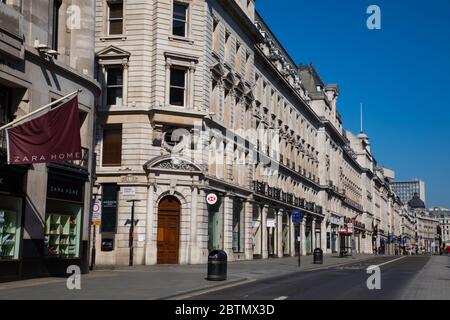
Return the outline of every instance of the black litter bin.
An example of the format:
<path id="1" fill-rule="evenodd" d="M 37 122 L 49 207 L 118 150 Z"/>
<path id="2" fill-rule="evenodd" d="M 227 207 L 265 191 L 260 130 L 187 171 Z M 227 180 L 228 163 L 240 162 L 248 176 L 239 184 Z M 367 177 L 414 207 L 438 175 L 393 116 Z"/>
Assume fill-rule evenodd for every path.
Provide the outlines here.
<path id="1" fill-rule="evenodd" d="M 227 278 L 227 255 L 225 251 L 219 250 L 215 250 L 210 252 L 208 259 L 207 280 L 212 281 L 225 281 Z"/>
<path id="2" fill-rule="evenodd" d="M 313 253 L 313 263 L 316 264 L 323 264 L 323 252 L 320 248 L 316 248 Z"/>

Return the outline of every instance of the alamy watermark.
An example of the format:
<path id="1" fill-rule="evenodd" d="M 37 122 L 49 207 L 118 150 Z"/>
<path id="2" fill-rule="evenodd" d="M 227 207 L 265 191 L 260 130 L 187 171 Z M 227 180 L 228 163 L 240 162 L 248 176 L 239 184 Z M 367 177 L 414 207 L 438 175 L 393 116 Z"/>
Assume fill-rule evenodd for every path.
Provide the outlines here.
<path id="1" fill-rule="evenodd" d="M 366 272 L 370 275 L 366 282 L 367 288 L 370 290 L 381 290 L 381 271 L 380 267 L 376 265 L 372 265 L 367 268 Z"/>
<path id="2" fill-rule="evenodd" d="M 66 273 L 70 275 L 67 279 L 66 281 L 66 285 L 68 290 L 81 290 L 81 271 L 79 266 L 75 265 L 70 265 L 67 269 Z"/>
<path id="3" fill-rule="evenodd" d="M 281 146 L 282 135 L 280 135 L 280 131 L 276 129 L 246 129 L 226 130 L 222 131 L 218 129 L 208 127 L 206 123 L 199 122 L 194 125 L 193 131 L 185 128 L 171 128 L 166 130 L 162 136 L 162 145 L 164 149 L 170 153 L 172 162 L 175 164 L 181 163 L 186 160 L 201 166 L 205 169 L 212 166 L 218 168 L 222 168 L 227 165 L 234 166 L 237 171 L 242 170 L 251 166 L 261 168 L 260 174 L 266 176 L 274 176 L 278 175 L 279 163 L 283 153 Z"/>
<path id="4" fill-rule="evenodd" d="M 370 15 L 367 19 L 366 25 L 369 30 L 381 30 L 381 10 L 379 6 L 375 5 L 370 5 L 367 9 L 366 13 Z"/>
<path id="5" fill-rule="evenodd" d="M 66 22 L 66 28 L 70 30 L 77 30 L 81 28 L 81 10 L 79 6 L 75 5 L 71 5 L 67 8 L 66 13 L 67 17 Z"/>

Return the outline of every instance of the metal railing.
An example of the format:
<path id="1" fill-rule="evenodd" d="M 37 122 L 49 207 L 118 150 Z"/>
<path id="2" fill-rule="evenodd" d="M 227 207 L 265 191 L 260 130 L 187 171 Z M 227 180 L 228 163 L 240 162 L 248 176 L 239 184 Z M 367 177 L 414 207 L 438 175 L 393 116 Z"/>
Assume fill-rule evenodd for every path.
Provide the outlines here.
<path id="1" fill-rule="evenodd" d="M 63 165 L 65 165 L 73 167 L 80 168 L 84 170 L 88 170 L 89 160 L 89 149 L 84 147 L 82 147 L 82 159 L 78 160 L 68 160 L 63 163 Z"/>

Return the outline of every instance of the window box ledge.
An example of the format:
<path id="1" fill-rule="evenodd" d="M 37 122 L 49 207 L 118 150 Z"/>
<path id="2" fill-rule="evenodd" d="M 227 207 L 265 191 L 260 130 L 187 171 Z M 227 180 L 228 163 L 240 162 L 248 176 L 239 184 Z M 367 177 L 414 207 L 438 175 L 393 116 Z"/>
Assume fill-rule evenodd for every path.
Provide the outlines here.
<path id="1" fill-rule="evenodd" d="M 110 36 L 106 36 L 100 37 L 100 41 L 104 42 L 107 41 L 121 40 L 123 41 L 127 40 L 127 36 L 123 35 L 108 35 Z"/>
<path id="2" fill-rule="evenodd" d="M 176 41 L 181 42 L 188 43 L 192 45 L 194 44 L 194 41 L 192 39 L 185 37 L 178 36 L 172 35 L 167 38 L 171 41 Z"/>

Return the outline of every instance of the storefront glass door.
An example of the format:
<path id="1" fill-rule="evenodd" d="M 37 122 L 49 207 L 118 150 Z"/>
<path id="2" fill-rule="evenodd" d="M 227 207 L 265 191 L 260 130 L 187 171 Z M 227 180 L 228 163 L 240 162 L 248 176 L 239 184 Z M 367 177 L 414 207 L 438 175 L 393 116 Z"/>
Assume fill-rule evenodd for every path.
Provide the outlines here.
<path id="1" fill-rule="evenodd" d="M 306 253 L 308 254 L 312 254 L 312 241 L 311 228 L 309 227 L 307 227 L 305 231 L 306 245 Z"/>

